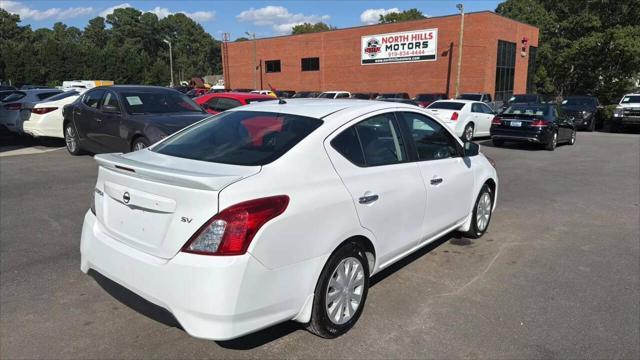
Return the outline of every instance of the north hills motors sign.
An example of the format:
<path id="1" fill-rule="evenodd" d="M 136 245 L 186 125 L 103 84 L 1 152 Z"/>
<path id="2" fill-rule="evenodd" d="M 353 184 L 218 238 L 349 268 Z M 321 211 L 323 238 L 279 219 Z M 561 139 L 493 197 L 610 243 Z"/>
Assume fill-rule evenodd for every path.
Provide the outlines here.
<path id="1" fill-rule="evenodd" d="M 437 29 L 422 30 L 375 35 L 361 36 L 361 65 L 425 61 L 435 61 L 437 52 Z"/>

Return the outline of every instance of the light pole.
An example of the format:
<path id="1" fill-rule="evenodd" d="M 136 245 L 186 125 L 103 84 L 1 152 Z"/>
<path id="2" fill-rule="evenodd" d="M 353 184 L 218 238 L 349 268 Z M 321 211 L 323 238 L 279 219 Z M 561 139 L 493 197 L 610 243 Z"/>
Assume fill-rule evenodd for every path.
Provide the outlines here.
<path id="1" fill-rule="evenodd" d="M 251 33 L 247 32 L 245 32 L 246 35 L 252 37 L 254 46 L 253 72 L 254 84 L 253 88 L 257 90 L 257 76 L 256 72 L 258 67 L 257 66 L 257 52 L 256 37 L 255 32 Z"/>
<path id="2" fill-rule="evenodd" d="M 170 41 L 166 39 L 162 39 L 164 40 L 162 41 L 169 45 L 170 64 L 170 70 L 171 78 L 170 87 L 173 87 L 174 85 L 173 67 L 172 56 L 172 45 Z"/>
<path id="3" fill-rule="evenodd" d="M 457 71 L 455 91 L 455 95 L 456 99 L 459 95 L 459 91 L 460 79 L 461 68 L 463 45 L 464 20 L 464 7 L 462 3 L 456 5 L 457 9 L 459 10 L 461 14 L 460 37 L 459 36 L 458 54 Z"/>

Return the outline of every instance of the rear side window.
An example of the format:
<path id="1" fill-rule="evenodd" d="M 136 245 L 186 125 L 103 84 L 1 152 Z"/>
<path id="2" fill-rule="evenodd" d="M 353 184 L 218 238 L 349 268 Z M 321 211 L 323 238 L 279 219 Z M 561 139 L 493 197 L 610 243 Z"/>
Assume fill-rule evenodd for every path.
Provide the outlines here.
<path id="1" fill-rule="evenodd" d="M 274 161 L 284 154 L 321 125 L 322 121 L 318 119 L 294 115 L 268 112 L 240 111 L 222 113 L 179 133 L 156 146 L 153 151 L 167 155 L 204 161 L 246 166 L 264 165 Z"/>
<path id="2" fill-rule="evenodd" d="M 438 101 L 429 105 L 427 108 L 434 109 L 456 110 L 460 110 L 464 107 L 465 103 L 457 102 L 444 102 Z"/>
<path id="3" fill-rule="evenodd" d="M 238 100 L 227 98 L 222 97 L 218 98 L 214 98 L 208 102 L 209 108 L 213 110 L 218 112 L 222 112 L 242 105 Z"/>
<path id="4" fill-rule="evenodd" d="M 91 107 L 97 109 L 99 106 L 101 100 L 105 91 L 103 90 L 94 90 L 96 91 L 91 91 L 86 93 L 83 98 L 83 102 L 86 106 Z"/>
<path id="5" fill-rule="evenodd" d="M 333 139 L 331 143 L 333 147 L 350 161 L 356 165 L 361 166 L 377 166 L 394 164 L 406 161 L 407 157 L 405 147 L 396 124 L 393 114 L 389 113 L 372 117 L 353 126 Z"/>

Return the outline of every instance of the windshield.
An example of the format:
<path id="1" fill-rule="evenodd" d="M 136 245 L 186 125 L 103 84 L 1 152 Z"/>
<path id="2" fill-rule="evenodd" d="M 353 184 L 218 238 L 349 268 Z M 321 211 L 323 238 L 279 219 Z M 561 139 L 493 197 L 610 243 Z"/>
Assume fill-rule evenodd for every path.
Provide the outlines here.
<path id="1" fill-rule="evenodd" d="M 431 103 L 427 108 L 432 109 L 436 109 L 455 110 L 460 110 L 464 107 L 465 103 L 457 102 L 446 102 L 438 101 L 433 103 Z"/>
<path id="2" fill-rule="evenodd" d="M 640 95 L 630 95 L 628 96 L 624 96 L 621 101 L 620 104 L 635 103 L 640 103 Z"/>
<path id="3" fill-rule="evenodd" d="M 318 98 L 334 98 L 336 94 L 337 93 L 328 92 L 327 93 L 323 93 L 318 96 Z"/>
<path id="4" fill-rule="evenodd" d="M 50 97 L 45 100 L 48 101 L 55 101 L 59 100 L 73 96 L 78 96 L 80 95 L 79 92 L 78 92 L 74 90 L 70 90 L 72 91 L 67 91 Z"/>
<path id="5" fill-rule="evenodd" d="M 512 105 L 505 110 L 502 114 L 505 115 L 527 115 L 546 116 L 550 115 L 550 106 L 522 105 Z"/>
<path id="6" fill-rule="evenodd" d="M 222 113 L 206 120 L 176 135 L 157 145 L 152 151 L 167 155 L 204 161 L 238 165 L 265 165 L 277 159 L 321 125 L 322 121 L 318 119 L 295 115 L 266 112 L 242 111 L 231 111 Z"/>
<path id="7" fill-rule="evenodd" d="M 482 94 L 463 94 L 456 98 L 459 99 L 464 100 L 481 101 L 482 97 Z"/>
<path id="8" fill-rule="evenodd" d="M 436 101 L 434 100 L 442 99 L 442 96 L 434 94 L 420 94 L 416 96 L 415 100 L 420 101 Z"/>
<path id="9" fill-rule="evenodd" d="M 581 105 L 597 106 L 597 102 L 595 98 L 590 98 L 584 97 L 586 98 L 568 98 L 562 101 L 562 105 L 580 106 Z"/>
<path id="10" fill-rule="evenodd" d="M 25 97 L 26 95 L 26 93 L 17 91 L 19 92 L 14 92 L 11 94 L 3 98 L 2 101 L 5 102 L 16 101 L 21 99 Z"/>
<path id="11" fill-rule="evenodd" d="M 537 96 L 535 95 L 514 95 L 516 96 L 512 96 L 509 100 L 508 103 L 530 103 L 537 102 Z"/>
<path id="12" fill-rule="evenodd" d="M 177 92 L 169 91 L 160 91 L 156 92 L 125 92 L 121 94 L 123 100 L 128 114 L 152 114 L 175 113 L 203 113 L 202 108 L 186 95 Z"/>

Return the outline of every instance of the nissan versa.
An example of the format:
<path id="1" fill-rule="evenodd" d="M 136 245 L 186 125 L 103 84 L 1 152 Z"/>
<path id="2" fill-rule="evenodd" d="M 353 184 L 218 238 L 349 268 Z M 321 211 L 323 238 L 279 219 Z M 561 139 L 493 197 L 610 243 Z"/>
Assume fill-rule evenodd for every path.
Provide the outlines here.
<path id="1" fill-rule="evenodd" d="M 81 243 L 81 270 L 96 271 L 172 313 L 189 335 L 201 338 L 219 340 L 234 338 L 289 319 L 304 323 L 311 332 L 330 339 L 348 331 L 361 316 L 368 292 L 369 277 L 450 231 L 459 230 L 474 239 L 486 232 L 497 200 L 498 178 L 492 163 L 480 153 L 478 144 L 461 142 L 448 128 L 416 106 L 374 101 L 295 99 L 238 107 L 199 122 L 141 151 L 96 155 L 99 168 L 92 204 L 84 219 Z"/>

